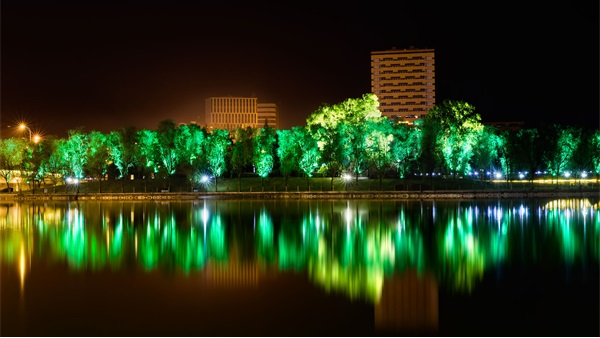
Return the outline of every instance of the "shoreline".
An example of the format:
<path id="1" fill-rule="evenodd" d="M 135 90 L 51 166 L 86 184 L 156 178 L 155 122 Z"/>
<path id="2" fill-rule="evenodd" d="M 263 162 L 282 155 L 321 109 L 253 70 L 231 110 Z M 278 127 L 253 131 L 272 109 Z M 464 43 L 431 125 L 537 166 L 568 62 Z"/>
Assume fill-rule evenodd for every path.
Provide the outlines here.
<path id="1" fill-rule="evenodd" d="M 457 199 L 499 199 L 522 198 L 565 198 L 600 197 L 600 189 L 584 189 L 574 190 L 498 190 L 494 191 L 464 190 L 424 191 L 315 191 L 293 192 L 204 192 L 118 193 L 91 193 L 69 194 L 0 194 L 0 201 L 125 201 L 145 201 L 156 200 L 167 201 L 215 199 L 245 199 L 268 200 L 280 199 L 297 200 L 340 199 L 383 199 L 416 200 L 430 199 L 434 200 Z"/>

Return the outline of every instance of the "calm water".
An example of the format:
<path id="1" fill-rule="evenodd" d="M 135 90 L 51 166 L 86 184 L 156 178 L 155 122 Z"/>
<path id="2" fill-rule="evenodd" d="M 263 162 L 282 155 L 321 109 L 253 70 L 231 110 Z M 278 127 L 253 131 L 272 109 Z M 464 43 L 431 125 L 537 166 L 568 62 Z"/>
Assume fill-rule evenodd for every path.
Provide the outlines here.
<path id="1" fill-rule="evenodd" d="M 584 199 L 556 200 L 524 200 L 486 201 L 234 201 L 212 200 L 187 202 L 41 202 L 0 204 L 1 336 L 339 336 L 408 335 L 549 336 L 600 335 L 599 308 L 600 211 L 598 200 Z"/>

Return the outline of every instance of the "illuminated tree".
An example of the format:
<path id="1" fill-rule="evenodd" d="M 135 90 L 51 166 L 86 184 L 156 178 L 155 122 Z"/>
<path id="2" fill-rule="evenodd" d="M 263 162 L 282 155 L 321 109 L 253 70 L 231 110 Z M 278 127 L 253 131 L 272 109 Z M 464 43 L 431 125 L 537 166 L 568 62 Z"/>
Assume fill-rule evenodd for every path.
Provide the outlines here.
<path id="1" fill-rule="evenodd" d="M 379 104 L 377 96 L 371 93 L 367 93 L 360 98 L 351 98 L 333 105 L 324 104 L 308 116 L 306 122 L 307 127 L 318 125 L 328 129 L 334 129 L 338 123 L 343 122 L 356 125 L 372 119 L 376 119 L 382 116 L 378 108 Z"/>
<path id="2" fill-rule="evenodd" d="M 600 129 L 597 129 L 592 133 L 590 141 L 591 144 L 589 156 L 591 156 L 592 160 L 593 168 L 594 173 L 598 176 L 600 176 Z"/>
<path id="3" fill-rule="evenodd" d="M 25 151 L 28 143 L 23 139 L 11 138 L 7 139 L 0 139 L 0 175 L 5 181 L 7 188 L 10 188 L 9 183 L 16 172 L 20 170 L 25 158 Z"/>
<path id="4" fill-rule="evenodd" d="M 275 129 L 266 125 L 262 128 L 261 128 L 255 138 L 253 156 L 253 163 L 256 169 L 256 173 L 261 177 L 261 189 L 264 189 L 264 178 L 268 176 L 273 169 L 275 158 L 276 134 Z"/>
<path id="5" fill-rule="evenodd" d="M 428 113 L 425 120 L 431 123 L 439 125 L 438 132 L 435 139 L 435 143 L 441 154 L 446 167 L 455 175 L 458 173 L 463 174 L 470 171 L 470 166 L 469 161 L 473 155 L 473 151 L 477 138 L 483 127 L 480 116 L 475 113 L 475 108 L 468 103 L 460 101 L 446 100 L 439 105 L 434 106 Z"/>
<path id="6" fill-rule="evenodd" d="M 122 192 L 124 192 L 124 183 L 129 173 L 129 169 L 136 163 L 136 154 L 137 130 L 133 127 L 127 127 L 109 133 L 108 140 L 110 155 L 110 157 L 119 171 L 122 184 Z"/>
<path id="7" fill-rule="evenodd" d="M 284 176 L 285 182 L 285 188 L 287 191 L 288 183 L 288 179 L 294 170 L 298 169 L 299 158 L 298 157 L 300 153 L 299 146 L 295 138 L 295 133 L 290 129 L 280 129 L 276 131 L 277 135 L 277 148 L 276 152 L 279 160 L 279 173 Z"/>
<path id="8" fill-rule="evenodd" d="M 191 124 L 187 125 L 181 125 L 177 128 L 175 138 L 175 147 L 180 159 L 180 166 L 190 180 L 200 171 L 204 160 L 204 152 L 207 135 L 206 130 L 195 124 Z"/>
<path id="9" fill-rule="evenodd" d="M 400 178 L 404 178 L 414 164 L 420 156 L 422 143 L 420 130 L 416 128 L 408 126 L 404 124 L 395 123 L 391 125 L 391 130 L 393 135 L 392 150 L 392 160 L 396 162 L 396 168 Z"/>
<path id="10" fill-rule="evenodd" d="M 527 177 L 529 178 L 532 188 L 533 186 L 534 173 L 542 167 L 543 143 L 541 140 L 540 133 L 537 128 L 525 128 L 527 129 L 522 129 L 517 132 L 515 140 L 512 147 L 515 165 L 520 170 L 527 171 Z"/>
<path id="11" fill-rule="evenodd" d="M 101 182 L 107 172 L 109 160 L 110 160 L 110 145 L 108 142 L 108 135 L 98 131 L 93 131 L 88 134 L 88 139 L 89 141 L 87 146 L 86 159 L 84 167 L 84 171 L 89 174 L 89 175 L 98 179 L 98 192 L 102 193 Z"/>
<path id="12" fill-rule="evenodd" d="M 342 169 L 349 165 L 347 154 L 351 150 L 343 144 L 342 140 L 347 135 L 341 135 L 340 132 L 345 131 L 348 126 L 353 126 L 381 118 L 381 112 L 378 110 L 379 104 L 376 94 L 368 93 L 359 98 L 352 98 L 333 105 L 329 105 L 325 104 L 320 107 L 307 118 L 307 126 L 310 131 L 313 138 L 316 139 L 321 155 L 321 160 L 325 165 L 328 173 L 331 178 L 331 188 L 333 191 L 333 177 Z"/>
<path id="13" fill-rule="evenodd" d="M 45 179 L 48 178 L 55 184 L 57 183 L 58 179 L 57 175 L 58 171 L 54 171 L 48 164 L 49 161 L 55 149 L 56 138 L 52 136 L 48 136 L 43 139 L 39 142 L 38 141 L 36 149 L 32 156 L 34 157 L 33 161 L 40 164 L 37 165 L 37 173 L 36 179 L 40 182 L 45 185 Z"/>
<path id="14" fill-rule="evenodd" d="M 306 127 L 299 126 L 293 126 L 292 130 L 299 149 L 297 158 L 298 162 L 298 167 L 305 173 L 307 180 L 307 188 L 310 192 L 310 177 L 312 177 L 314 171 L 318 166 L 321 154 L 316 140 L 312 136 Z"/>
<path id="15" fill-rule="evenodd" d="M 65 170 L 69 175 L 79 179 L 84 178 L 84 173 L 83 168 L 85 164 L 86 158 L 85 154 L 87 150 L 88 139 L 87 134 L 83 133 L 83 128 L 78 128 L 68 131 L 68 137 L 64 143 L 59 143 L 59 147 L 58 151 L 63 155 L 63 165 L 66 166 Z M 64 177 L 65 180 L 68 177 Z"/>
<path id="16" fill-rule="evenodd" d="M 144 180 L 144 190 L 146 193 L 147 187 L 147 180 L 150 173 L 154 174 L 158 172 L 158 147 L 157 134 L 155 130 L 142 129 L 137 132 L 137 137 L 138 143 L 135 150 L 136 156 L 135 155 L 137 167 Z"/>
<path id="17" fill-rule="evenodd" d="M 492 167 L 498 163 L 499 155 L 500 151 L 503 147 L 504 139 L 499 134 L 496 127 L 490 126 L 484 126 L 479 134 L 473 147 L 473 155 L 471 159 L 471 163 L 475 170 L 478 170 L 480 179 L 484 181 L 486 170 L 493 172 Z"/>
<path id="18" fill-rule="evenodd" d="M 395 160 L 392 151 L 392 143 L 394 140 L 391 124 L 391 120 L 384 118 L 379 120 L 367 121 L 367 130 L 371 130 L 370 131 L 366 138 L 367 161 L 369 168 L 375 171 L 379 180 L 379 188 L 381 191 L 383 178 L 386 172 L 394 166 Z"/>
<path id="19" fill-rule="evenodd" d="M 26 179 L 31 189 L 32 193 L 34 193 L 36 188 L 36 183 L 43 182 L 44 174 L 41 167 L 44 155 L 46 154 L 43 150 L 43 139 L 39 142 L 31 142 L 26 146 L 25 155 L 22 167 L 23 171 L 22 170 L 23 175 Z"/>
<path id="20" fill-rule="evenodd" d="M 573 155 L 572 162 L 572 169 L 576 171 L 578 177 L 583 178 L 587 177 L 589 171 L 595 173 L 594 162 L 594 158 L 600 156 L 598 148 L 594 148 L 595 146 L 593 142 L 594 136 L 596 133 L 600 133 L 600 129 L 593 130 L 588 128 L 586 129 L 581 129 L 581 141 Z"/>
<path id="21" fill-rule="evenodd" d="M 170 119 L 160 121 L 157 130 L 157 158 L 160 164 L 159 171 L 164 173 L 166 175 L 168 184 L 167 189 L 171 191 L 171 177 L 175 172 L 180 159 L 179 158 L 175 144 L 176 126 L 174 121 Z"/>
<path id="22" fill-rule="evenodd" d="M 208 164 L 208 168 L 215 179 L 215 191 L 218 191 L 218 179 L 227 169 L 227 165 L 226 158 L 229 156 L 228 151 L 231 144 L 231 140 L 229 136 L 229 131 L 224 129 L 215 129 L 209 134 L 206 146 L 206 153 Z"/>
<path id="23" fill-rule="evenodd" d="M 315 124 L 310 130 L 310 134 L 313 139 L 317 140 L 317 143 L 320 155 L 320 161 L 324 164 L 324 168 L 330 178 L 330 190 L 334 190 L 333 184 L 334 176 L 343 168 L 345 159 L 343 155 L 344 150 L 339 127 L 343 125 L 343 122 L 339 122 L 335 128 L 329 129 Z"/>
<path id="24" fill-rule="evenodd" d="M 549 146 L 544 156 L 549 172 L 556 177 L 556 183 L 558 186 L 558 177 L 570 167 L 573 156 L 581 141 L 581 129 L 554 124 L 550 129 L 545 142 Z"/>
<path id="25" fill-rule="evenodd" d="M 246 167 L 252 164 L 252 159 L 254 148 L 254 134 L 256 130 L 249 126 L 245 128 L 240 127 L 235 129 L 233 132 L 234 139 L 231 148 L 231 155 L 230 164 L 233 172 L 235 172 L 238 179 L 238 191 L 241 191 L 241 177 Z"/>
<path id="26" fill-rule="evenodd" d="M 354 173 L 356 183 L 358 183 L 358 178 L 365 168 L 367 159 L 366 156 L 366 136 L 368 131 L 364 123 L 351 125 L 346 123 L 342 123 L 338 126 L 339 130 L 341 147 L 342 147 L 341 152 L 343 156 L 343 169 Z"/>

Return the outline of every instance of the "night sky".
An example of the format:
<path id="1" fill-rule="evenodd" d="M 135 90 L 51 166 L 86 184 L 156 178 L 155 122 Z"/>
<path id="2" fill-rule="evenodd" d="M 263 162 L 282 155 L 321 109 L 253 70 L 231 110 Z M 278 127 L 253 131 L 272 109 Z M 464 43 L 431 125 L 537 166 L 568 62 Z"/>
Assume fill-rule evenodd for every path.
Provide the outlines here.
<path id="1" fill-rule="evenodd" d="M 127 126 L 155 129 L 161 120 L 172 119 L 177 123 L 195 121 L 204 111 L 204 100 L 211 96 L 256 96 L 259 102 L 273 102 L 279 105 L 281 128 L 305 124 L 305 118 L 322 104 L 332 104 L 370 92 L 370 51 L 397 48 L 433 48 L 436 52 L 436 102 L 446 99 L 462 100 L 473 104 L 484 121 L 541 121 L 599 128 L 599 14 L 598 1 L 544 2 L 540 8 L 521 2 L 439 3 L 394 1 L 344 2 L 254 2 L 166 1 L 84 1 L 74 2 L 3 0 L 1 6 L 1 109 L 2 138 L 13 136 L 15 122 L 26 120 L 32 129 L 63 137 L 69 129 L 79 127 L 106 132 Z"/>

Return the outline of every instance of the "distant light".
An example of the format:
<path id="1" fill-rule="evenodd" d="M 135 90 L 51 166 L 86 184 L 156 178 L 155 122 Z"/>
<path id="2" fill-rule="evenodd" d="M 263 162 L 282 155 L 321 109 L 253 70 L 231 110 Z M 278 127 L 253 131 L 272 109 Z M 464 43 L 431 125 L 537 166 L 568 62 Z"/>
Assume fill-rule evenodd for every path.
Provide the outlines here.
<path id="1" fill-rule="evenodd" d="M 495 173 L 495 178 L 498 179 L 502 177 L 502 174 L 500 173 Z"/>
<path id="2" fill-rule="evenodd" d="M 522 173 L 519 173 L 519 178 L 522 179 L 526 176 Z"/>
<path id="3" fill-rule="evenodd" d="M 570 177 L 570 172 L 565 172 L 564 175 L 567 179 L 568 178 Z"/>
<path id="4" fill-rule="evenodd" d="M 207 175 L 203 175 L 201 178 L 201 182 L 204 183 L 208 182 L 209 178 Z"/>
<path id="5" fill-rule="evenodd" d="M 586 178 L 587 176 L 587 174 L 584 170 L 581 174 L 582 179 L 583 178 Z"/>

